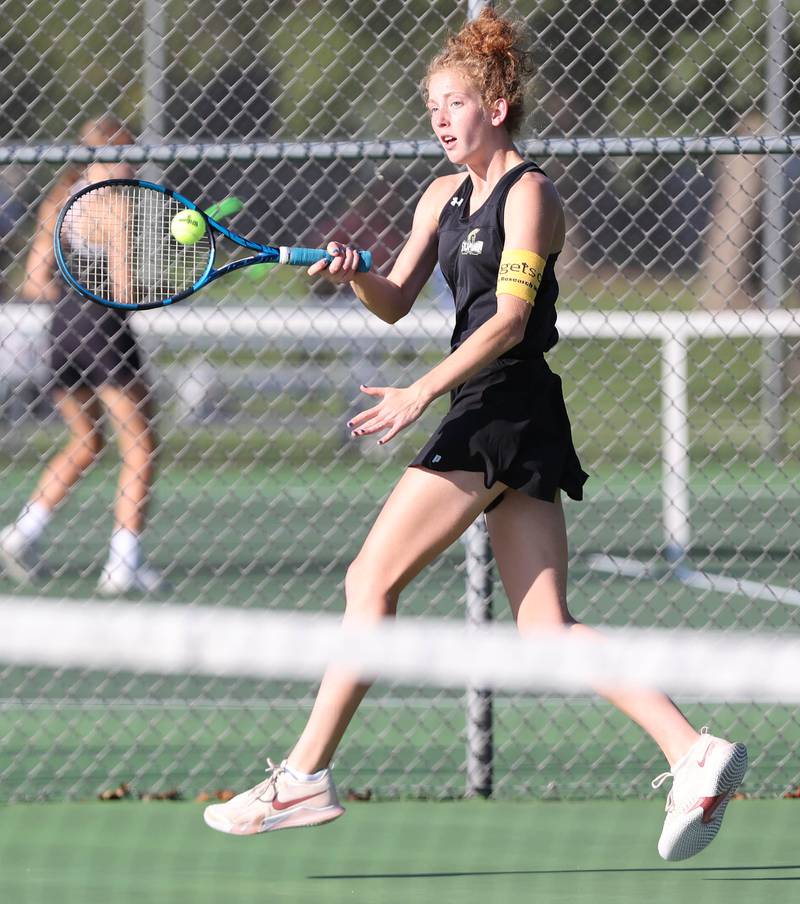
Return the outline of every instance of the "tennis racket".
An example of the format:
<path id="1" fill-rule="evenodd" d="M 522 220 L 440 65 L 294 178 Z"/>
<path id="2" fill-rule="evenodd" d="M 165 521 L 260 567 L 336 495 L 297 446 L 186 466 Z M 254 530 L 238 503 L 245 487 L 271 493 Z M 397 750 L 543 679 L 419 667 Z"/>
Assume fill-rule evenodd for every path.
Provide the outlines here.
<path id="1" fill-rule="evenodd" d="M 87 299 L 112 308 L 134 310 L 162 307 L 187 298 L 221 276 L 251 265 L 274 263 L 308 266 L 322 259 L 333 259 L 325 250 L 296 247 L 276 247 L 255 242 L 236 234 L 218 222 L 217 217 L 232 214 L 237 199 L 230 199 L 204 211 L 175 191 L 147 181 L 132 179 L 112 179 L 86 186 L 71 197 L 59 214 L 54 233 L 55 256 L 58 267 L 68 284 Z M 188 210 L 196 212 L 202 219 L 196 240 L 182 244 L 173 237 L 171 226 L 176 215 Z M 217 234 L 254 253 L 215 268 Z M 372 255 L 361 250 L 359 272 L 370 270 Z"/>

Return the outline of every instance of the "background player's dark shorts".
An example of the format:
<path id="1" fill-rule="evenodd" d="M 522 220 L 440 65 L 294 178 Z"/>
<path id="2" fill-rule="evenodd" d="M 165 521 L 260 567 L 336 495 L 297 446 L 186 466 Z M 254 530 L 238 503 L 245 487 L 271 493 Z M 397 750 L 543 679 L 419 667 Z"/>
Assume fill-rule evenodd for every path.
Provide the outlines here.
<path id="1" fill-rule="evenodd" d="M 531 497 L 552 502 L 560 489 L 576 500 L 583 499 L 583 485 L 588 476 L 582 469 L 574 447 L 560 380 L 542 358 L 529 361 L 497 361 L 471 378 L 453 393 L 451 408 L 429 441 L 411 464 L 443 472 L 458 470 L 483 472 L 485 486 L 489 488 L 498 481 Z"/>
<path id="2" fill-rule="evenodd" d="M 143 378 L 142 365 L 135 338 L 124 313 L 106 308 L 70 294 L 57 303 L 49 326 L 50 342 L 49 361 L 52 373 L 52 383 L 55 388 L 70 389 L 80 386 L 96 389 L 104 385 L 111 385 L 123 388 Z"/>

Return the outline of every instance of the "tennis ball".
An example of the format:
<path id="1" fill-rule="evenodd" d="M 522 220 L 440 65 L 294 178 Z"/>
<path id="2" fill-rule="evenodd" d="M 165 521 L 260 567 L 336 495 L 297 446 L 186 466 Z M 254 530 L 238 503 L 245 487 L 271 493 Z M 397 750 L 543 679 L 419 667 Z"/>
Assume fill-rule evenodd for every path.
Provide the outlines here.
<path id="1" fill-rule="evenodd" d="M 178 243 L 186 245 L 194 244 L 202 238 L 206 230 L 205 220 L 197 212 L 190 210 L 182 210 L 171 219 L 170 230 L 172 235 Z"/>

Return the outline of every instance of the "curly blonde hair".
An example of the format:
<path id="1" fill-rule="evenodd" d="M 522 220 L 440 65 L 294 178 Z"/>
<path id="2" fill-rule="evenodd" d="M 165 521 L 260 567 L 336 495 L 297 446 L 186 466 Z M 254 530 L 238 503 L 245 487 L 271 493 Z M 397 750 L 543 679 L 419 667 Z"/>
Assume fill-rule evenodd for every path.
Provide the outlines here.
<path id="1" fill-rule="evenodd" d="M 427 96 L 429 81 L 434 73 L 447 69 L 456 69 L 477 89 L 484 103 L 488 105 L 501 98 L 506 99 L 510 108 L 504 125 L 512 135 L 519 127 L 525 115 L 524 98 L 527 81 L 533 70 L 530 54 L 525 48 L 527 42 L 524 25 L 500 16 L 488 5 L 483 7 L 478 17 L 465 24 L 459 32 L 449 37 L 443 49 L 429 64 L 423 85 L 423 93 Z"/>

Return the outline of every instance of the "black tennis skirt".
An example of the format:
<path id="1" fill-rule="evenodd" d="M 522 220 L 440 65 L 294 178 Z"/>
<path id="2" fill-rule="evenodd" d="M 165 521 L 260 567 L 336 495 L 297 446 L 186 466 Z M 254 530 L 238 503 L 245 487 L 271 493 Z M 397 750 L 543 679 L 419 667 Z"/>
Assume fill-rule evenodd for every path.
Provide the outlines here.
<path id="1" fill-rule="evenodd" d="M 56 304 L 49 326 L 50 349 L 49 358 L 53 388 L 68 389 L 83 386 L 94 390 L 106 384 L 123 388 L 143 378 L 142 364 L 135 337 L 124 312 L 102 307 L 71 293 L 63 298 Z"/>
<path id="2" fill-rule="evenodd" d="M 583 470 L 573 444 L 560 378 L 550 370 L 544 358 L 520 361 L 499 360 L 470 378 L 452 393 L 450 409 L 429 441 L 410 464 L 442 472 L 460 470 L 484 473 L 484 484 L 488 489 L 497 481 L 534 498 L 553 502 L 559 489 L 575 500 L 583 499 L 583 485 L 589 476 Z"/>

